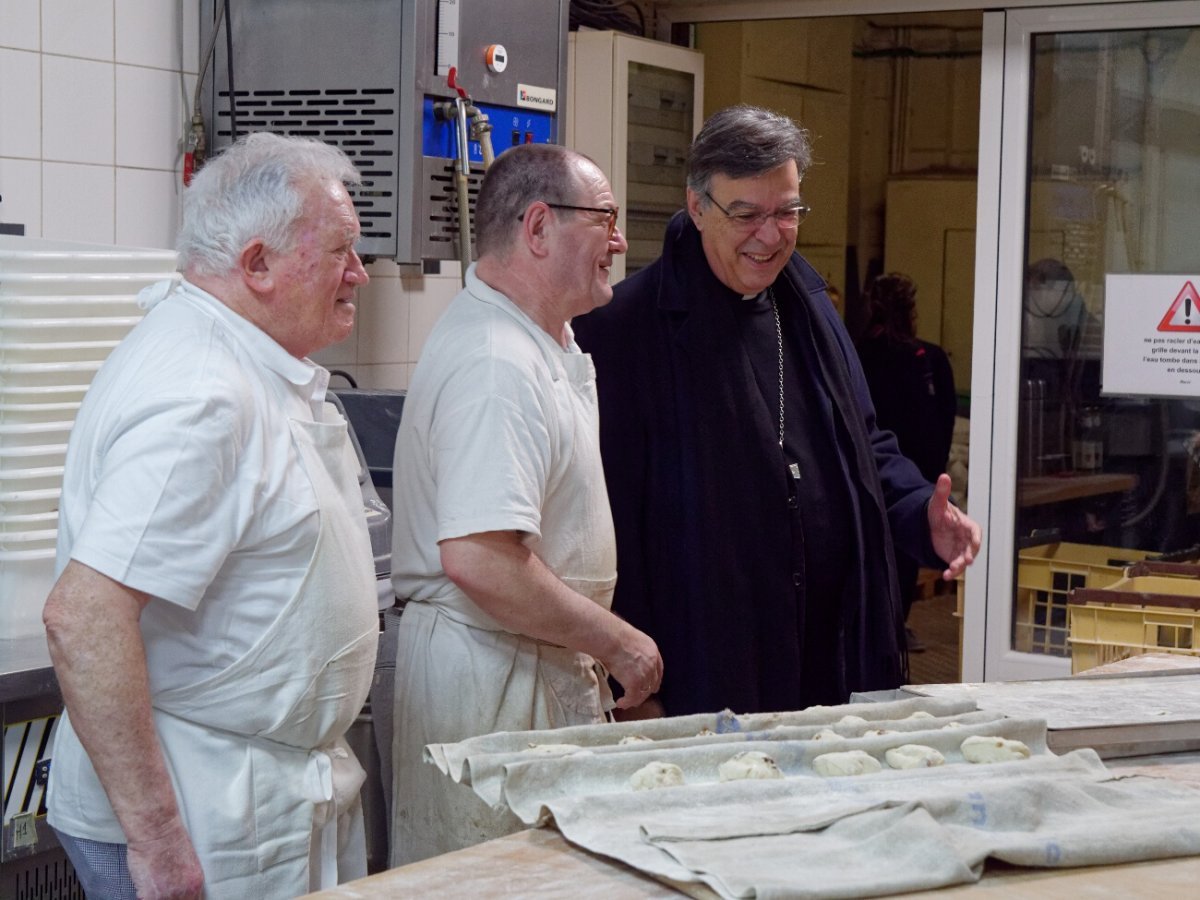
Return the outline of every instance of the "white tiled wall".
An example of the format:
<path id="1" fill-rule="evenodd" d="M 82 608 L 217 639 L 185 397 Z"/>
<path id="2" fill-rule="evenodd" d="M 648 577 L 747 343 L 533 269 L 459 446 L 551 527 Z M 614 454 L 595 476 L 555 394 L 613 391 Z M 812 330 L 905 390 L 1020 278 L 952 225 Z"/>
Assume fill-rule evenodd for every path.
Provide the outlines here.
<path id="1" fill-rule="evenodd" d="M 441 275 L 423 275 L 389 261 L 377 261 L 368 268 L 372 280 L 359 294 L 355 330 L 346 341 L 314 354 L 314 359 L 331 370 L 344 370 L 352 375 L 359 387 L 392 389 L 407 388 L 413 368 L 433 324 L 462 285 L 458 263 L 443 263 Z"/>
<path id="2" fill-rule="evenodd" d="M 109 244 L 170 248 L 175 242 L 181 185 L 181 144 L 199 67 L 200 30 L 198 0 L 0 0 L 0 223 L 22 223 L 26 235 Z M 349 340 L 316 356 L 324 365 L 349 371 L 362 387 L 404 388 L 428 330 L 459 287 L 458 264 L 447 264 L 444 275 L 422 276 L 417 269 L 381 261 L 370 266 L 372 281 L 359 301 L 359 325 Z"/>

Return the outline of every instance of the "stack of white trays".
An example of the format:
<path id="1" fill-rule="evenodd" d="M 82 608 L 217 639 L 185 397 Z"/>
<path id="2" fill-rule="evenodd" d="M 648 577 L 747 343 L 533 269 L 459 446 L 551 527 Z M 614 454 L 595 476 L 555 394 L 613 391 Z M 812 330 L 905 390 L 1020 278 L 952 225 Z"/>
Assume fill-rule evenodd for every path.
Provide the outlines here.
<path id="1" fill-rule="evenodd" d="M 59 500 L 67 441 L 81 400 L 104 359 L 142 316 L 135 297 L 143 287 L 176 275 L 176 257 L 173 251 L 134 249 L 0 236 L 0 635 L 9 639 L 41 634 L 41 608 L 53 578 Z"/>

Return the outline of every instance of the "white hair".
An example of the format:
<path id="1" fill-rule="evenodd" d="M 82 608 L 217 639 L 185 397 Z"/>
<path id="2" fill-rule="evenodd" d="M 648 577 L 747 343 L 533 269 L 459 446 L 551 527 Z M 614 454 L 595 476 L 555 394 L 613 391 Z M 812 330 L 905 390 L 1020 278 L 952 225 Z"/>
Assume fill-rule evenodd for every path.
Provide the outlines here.
<path id="1" fill-rule="evenodd" d="M 296 224 L 304 212 L 304 189 L 310 184 L 334 180 L 356 185 L 362 180 L 354 164 L 339 149 L 317 140 L 256 132 L 242 138 L 209 161 L 195 177 L 183 196 L 182 224 L 176 240 L 181 269 L 211 276 L 223 275 L 236 268 L 242 248 L 252 239 L 259 238 L 271 249 L 285 253 L 294 246 Z"/>

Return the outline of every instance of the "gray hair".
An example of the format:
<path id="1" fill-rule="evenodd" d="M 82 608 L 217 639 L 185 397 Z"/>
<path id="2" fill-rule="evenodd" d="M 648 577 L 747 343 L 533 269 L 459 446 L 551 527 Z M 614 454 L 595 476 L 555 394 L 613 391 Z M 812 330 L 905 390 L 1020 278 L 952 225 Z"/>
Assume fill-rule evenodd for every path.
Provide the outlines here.
<path id="1" fill-rule="evenodd" d="M 475 211 L 475 224 L 478 255 L 494 254 L 503 255 L 510 247 L 517 230 L 517 223 L 531 202 L 539 200 L 549 203 L 570 203 L 578 186 L 578 177 L 574 162 L 584 156 L 556 144 L 523 144 L 512 148 L 499 155 L 487 170 L 479 191 Z"/>
<path id="2" fill-rule="evenodd" d="M 748 105 L 735 105 L 718 111 L 707 120 L 691 146 L 687 164 L 687 186 L 701 196 L 710 189 L 712 177 L 718 173 L 734 179 L 758 176 L 794 160 L 801 178 L 813 161 L 807 131 L 799 127 L 788 117 L 769 110 Z"/>
<path id="3" fill-rule="evenodd" d="M 235 269 L 240 251 L 250 241 L 259 237 L 270 249 L 286 253 L 294 246 L 296 225 L 304 212 L 304 192 L 309 184 L 334 180 L 357 185 L 362 180 L 356 168 L 341 150 L 314 139 L 284 136 L 258 131 L 242 138 L 213 158 L 199 171 L 183 195 L 181 227 L 176 241 L 181 269 L 211 276 L 223 275 Z"/>

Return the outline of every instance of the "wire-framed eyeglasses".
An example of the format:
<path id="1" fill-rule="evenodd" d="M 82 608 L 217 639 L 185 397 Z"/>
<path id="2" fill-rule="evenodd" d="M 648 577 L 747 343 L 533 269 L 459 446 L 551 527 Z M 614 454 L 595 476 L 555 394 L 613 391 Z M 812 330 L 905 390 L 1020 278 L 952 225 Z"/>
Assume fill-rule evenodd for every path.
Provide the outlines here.
<path id="1" fill-rule="evenodd" d="M 551 208 L 589 212 L 602 214 L 607 217 L 607 235 L 610 240 L 616 231 L 619 211 L 619 207 L 589 207 L 565 204 L 553 203 L 546 202 L 546 206 Z"/>
<path id="2" fill-rule="evenodd" d="M 757 230 L 770 218 L 774 219 L 778 228 L 782 230 L 794 229 L 804 222 L 812 208 L 800 200 L 770 212 L 766 212 L 756 208 L 740 209 L 732 211 L 724 207 L 706 190 L 704 195 L 735 227 L 749 231 Z"/>

